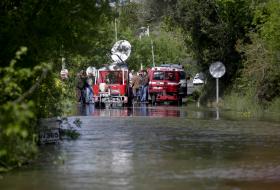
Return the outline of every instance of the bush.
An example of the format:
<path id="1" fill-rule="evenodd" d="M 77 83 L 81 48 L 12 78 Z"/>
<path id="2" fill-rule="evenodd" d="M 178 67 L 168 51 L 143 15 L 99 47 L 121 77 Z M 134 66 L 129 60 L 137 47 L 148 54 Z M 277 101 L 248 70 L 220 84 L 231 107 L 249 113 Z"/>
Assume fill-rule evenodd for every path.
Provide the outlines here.
<path id="1" fill-rule="evenodd" d="M 37 122 L 38 114 L 41 109 L 40 105 L 42 101 L 36 101 L 36 99 L 31 96 L 36 90 L 39 95 L 41 88 L 44 84 L 46 89 L 51 89 L 52 83 L 43 83 L 48 71 L 50 73 L 50 66 L 44 64 L 40 64 L 32 69 L 15 67 L 23 55 L 27 52 L 27 47 L 22 47 L 16 54 L 15 58 L 11 61 L 9 66 L 0 68 L 0 92 L 1 96 L 0 105 L 0 145 L 1 143 L 0 152 L 0 171 L 5 171 L 15 167 L 17 167 L 30 161 L 35 156 L 37 149 L 36 142 L 37 144 Z M 48 96 L 41 94 L 45 103 L 41 105 L 46 105 L 51 96 Z M 55 97 L 59 99 L 59 96 Z"/>
<path id="2" fill-rule="evenodd" d="M 268 108 L 267 111 L 270 112 L 280 113 L 280 98 L 277 98 L 275 99 L 270 103 Z"/>
<path id="3" fill-rule="evenodd" d="M 246 115 L 248 116 L 258 116 L 262 114 L 263 112 L 263 108 L 258 104 L 257 103 L 257 99 L 253 90 L 249 90 L 248 92 L 244 94 L 232 93 L 230 95 L 226 95 L 224 98 L 224 108 L 240 112 L 248 114 Z"/>
<path id="4" fill-rule="evenodd" d="M 34 115 L 32 111 L 34 109 L 34 105 L 32 102 L 16 104 L 9 102 L 4 105 L 0 105 L 0 145 L 1 143 L 0 152 L 0 171 L 6 170 L 16 166 L 20 166 L 25 163 L 29 162 L 34 156 L 37 150 L 36 142 L 37 136 L 35 132 L 34 121 Z"/>

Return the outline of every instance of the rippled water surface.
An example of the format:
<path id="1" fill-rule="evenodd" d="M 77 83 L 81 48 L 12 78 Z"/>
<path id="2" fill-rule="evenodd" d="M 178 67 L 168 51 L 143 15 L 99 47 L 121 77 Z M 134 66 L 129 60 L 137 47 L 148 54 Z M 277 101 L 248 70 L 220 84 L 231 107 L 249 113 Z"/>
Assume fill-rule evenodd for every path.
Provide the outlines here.
<path id="1" fill-rule="evenodd" d="M 46 145 L 41 147 L 41 154 L 33 166 L 14 171 L 4 175 L 0 176 L 0 189 L 103 189 L 173 189 L 230 189 L 234 190 L 243 189 L 280 189 L 280 122 L 274 119 L 258 118 L 250 119 L 237 116 L 239 114 L 229 113 L 213 109 L 197 110 L 187 107 L 179 107 L 165 106 L 149 107 L 145 105 L 140 105 L 130 109 L 97 110 L 89 106 L 80 109 L 77 114 L 82 116 L 73 116 L 72 118 L 79 117 L 83 123 L 80 131 L 82 135 L 76 141 L 64 141 L 56 145 Z"/>

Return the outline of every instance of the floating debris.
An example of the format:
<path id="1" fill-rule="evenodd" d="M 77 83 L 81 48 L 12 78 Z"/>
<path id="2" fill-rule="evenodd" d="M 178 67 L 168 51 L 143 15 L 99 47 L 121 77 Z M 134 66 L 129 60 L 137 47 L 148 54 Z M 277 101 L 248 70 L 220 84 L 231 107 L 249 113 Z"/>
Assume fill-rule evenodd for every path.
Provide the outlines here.
<path id="1" fill-rule="evenodd" d="M 80 133 L 76 129 L 80 128 L 82 123 L 79 118 L 71 119 L 66 118 L 68 117 L 56 117 L 58 118 L 54 118 L 42 119 L 40 120 L 39 135 L 39 143 L 42 144 L 59 143 L 59 140 L 68 139 L 77 139 L 80 135 Z"/>

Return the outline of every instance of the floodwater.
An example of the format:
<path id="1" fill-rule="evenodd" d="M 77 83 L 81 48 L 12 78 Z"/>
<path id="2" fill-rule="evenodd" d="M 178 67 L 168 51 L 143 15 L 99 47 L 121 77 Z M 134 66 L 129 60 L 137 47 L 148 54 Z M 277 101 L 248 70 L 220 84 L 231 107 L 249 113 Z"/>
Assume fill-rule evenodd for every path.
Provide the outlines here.
<path id="1" fill-rule="evenodd" d="M 115 109 L 96 109 L 92 106 L 79 106 L 76 114 L 69 119 L 80 118 L 83 126 L 79 129 L 81 136 L 76 140 L 66 140 L 55 145 L 47 145 L 41 146 L 40 156 L 32 166 L 13 171 L 0 177 L 0 189 L 18 189 L 22 190 L 39 189 L 94 189 L 107 190 L 114 189 L 118 190 L 143 189 L 179 189 L 214 189 L 231 190 L 248 189 L 252 190 L 273 189 L 280 189 L 280 127 L 279 116 L 269 117 L 251 118 L 246 115 L 225 110 L 207 109 L 199 109 L 189 106 L 180 107 L 164 105 L 152 107 L 142 104 L 131 108 Z"/>

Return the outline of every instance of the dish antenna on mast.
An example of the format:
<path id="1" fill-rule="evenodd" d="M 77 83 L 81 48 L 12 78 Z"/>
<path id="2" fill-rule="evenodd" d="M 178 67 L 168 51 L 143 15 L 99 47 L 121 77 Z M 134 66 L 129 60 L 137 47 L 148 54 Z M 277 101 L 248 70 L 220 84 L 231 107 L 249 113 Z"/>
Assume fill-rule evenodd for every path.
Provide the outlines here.
<path id="1" fill-rule="evenodd" d="M 128 41 L 124 40 L 118 40 L 114 45 L 111 50 L 111 58 L 114 62 L 114 63 L 118 64 L 120 63 L 124 63 L 125 59 L 126 61 L 130 55 L 131 51 L 131 45 Z"/>

